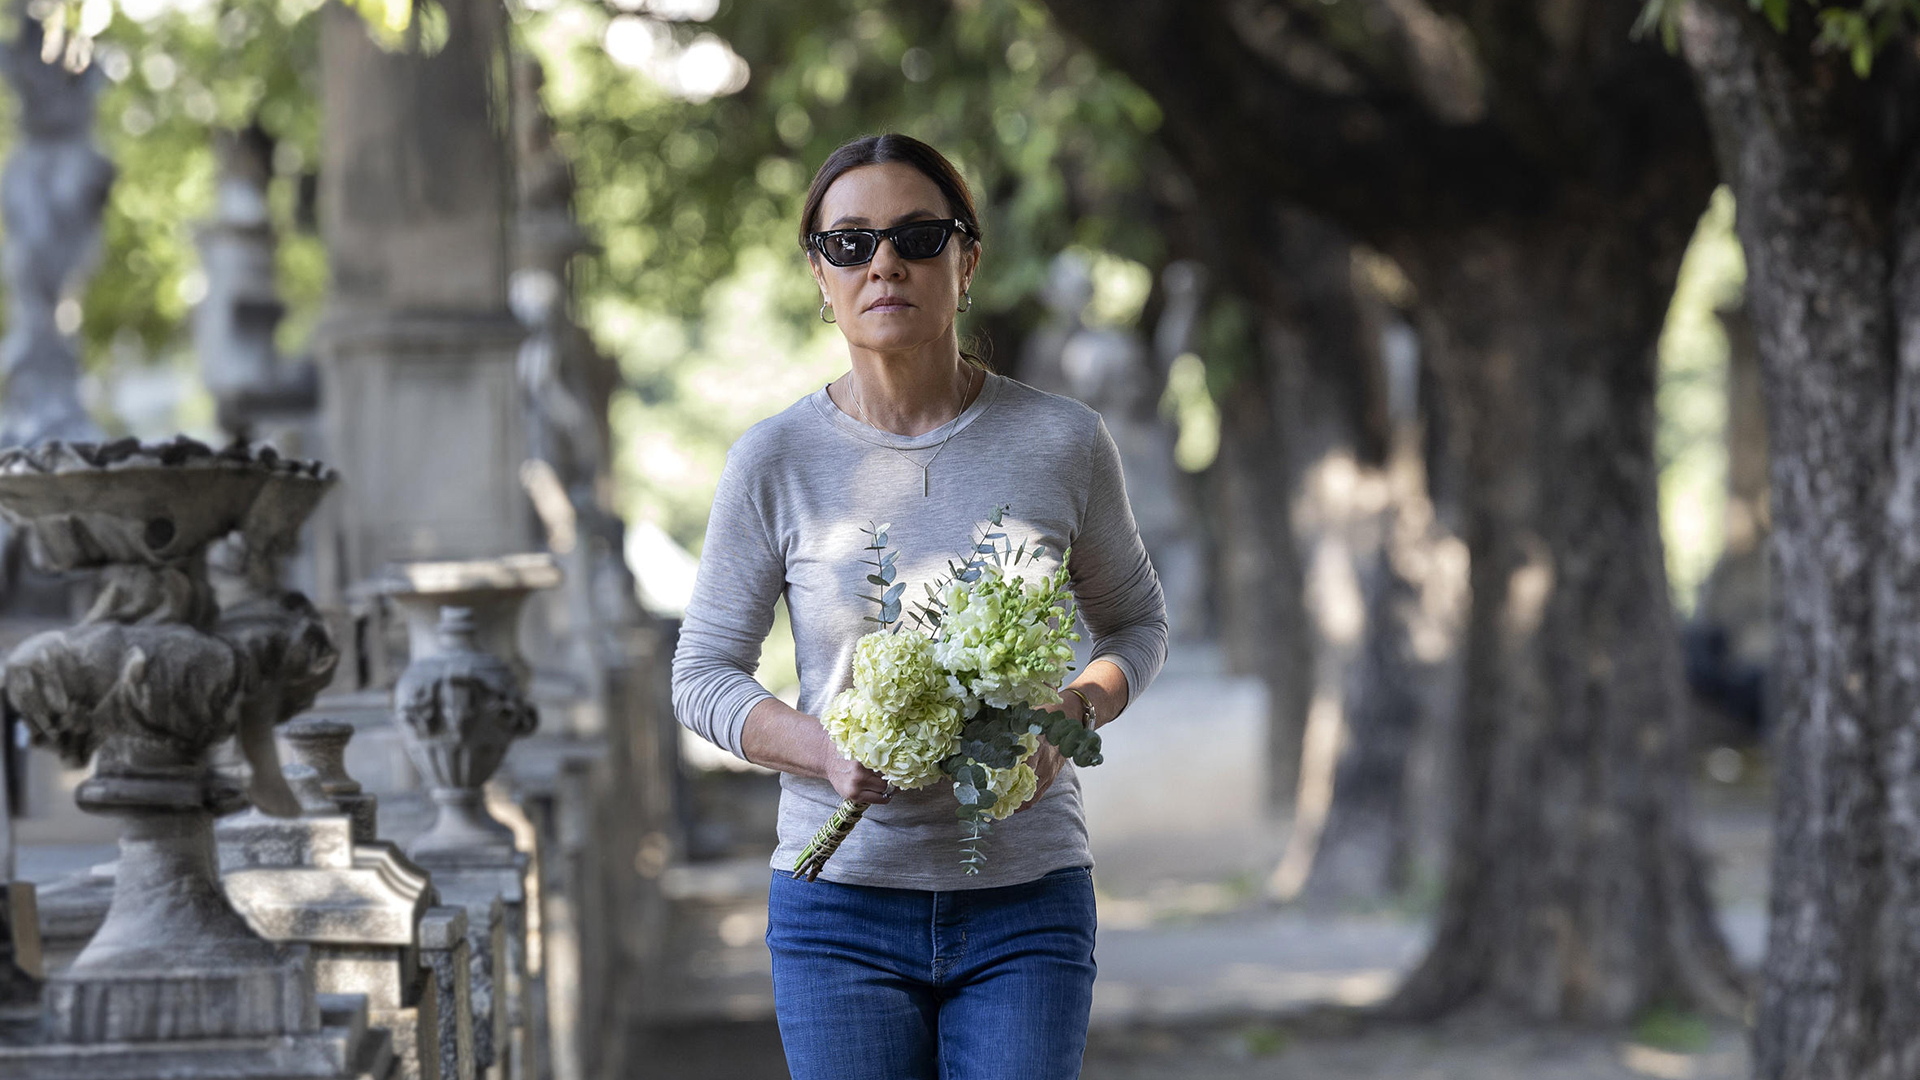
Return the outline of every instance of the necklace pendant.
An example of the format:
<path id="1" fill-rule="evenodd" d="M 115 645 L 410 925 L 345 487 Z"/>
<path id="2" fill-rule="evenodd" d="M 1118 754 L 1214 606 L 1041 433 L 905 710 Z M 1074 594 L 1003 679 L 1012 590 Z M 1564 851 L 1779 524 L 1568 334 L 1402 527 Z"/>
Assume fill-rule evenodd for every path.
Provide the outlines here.
<path id="1" fill-rule="evenodd" d="M 930 473 L 928 467 L 923 467 L 923 497 L 930 497 Z"/>

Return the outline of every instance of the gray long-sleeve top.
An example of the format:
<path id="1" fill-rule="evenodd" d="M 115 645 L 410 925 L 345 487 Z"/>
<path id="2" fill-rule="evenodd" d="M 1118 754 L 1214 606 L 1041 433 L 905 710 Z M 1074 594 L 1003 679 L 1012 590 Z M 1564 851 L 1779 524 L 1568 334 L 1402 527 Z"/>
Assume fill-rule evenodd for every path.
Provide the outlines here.
<path id="1" fill-rule="evenodd" d="M 1099 414 L 1078 401 L 989 373 L 981 391 L 954 424 L 912 438 L 881 431 L 839 410 L 823 387 L 749 430 L 730 449 L 716 492 L 702 556 L 673 662 L 672 697 L 679 722 L 738 756 L 746 715 L 770 693 L 753 678 L 778 597 L 786 597 L 796 646 L 802 712 L 818 717 L 835 693 L 849 685 L 855 642 L 873 628 L 864 528 L 888 522 L 908 602 L 925 597 L 923 585 L 944 577 L 949 559 L 964 561 L 994 505 L 1010 505 L 1001 527 L 1010 543 L 1044 544 L 1045 556 L 1016 568 L 1022 578 L 1049 573 L 1070 544 L 1069 573 L 1078 611 L 1092 637 L 1091 657 L 1118 665 L 1134 700 L 1147 688 L 1166 660 L 1167 622 L 1161 587 L 1136 529 L 1115 444 Z M 967 877 L 958 863 L 960 830 L 950 783 L 941 782 L 872 807 L 827 865 L 823 879 L 859 884 L 939 890 L 1018 884 L 1060 867 L 1092 864 L 1075 767 L 1068 763 L 1039 804 L 996 824 L 983 849 L 988 861 L 981 874 Z M 775 866 L 786 870 L 841 800 L 827 780 L 783 774 Z M 930 494 L 924 494 L 921 464 L 930 460 Z"/>

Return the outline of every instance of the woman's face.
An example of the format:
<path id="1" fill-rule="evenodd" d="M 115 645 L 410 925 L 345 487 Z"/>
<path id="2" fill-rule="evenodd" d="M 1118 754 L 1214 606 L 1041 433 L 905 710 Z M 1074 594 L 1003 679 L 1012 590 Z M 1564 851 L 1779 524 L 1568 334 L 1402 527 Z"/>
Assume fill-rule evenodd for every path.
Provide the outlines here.
<path id="1" fill-rule="evenodd" d="M 881 352 L 911 351 L 949 336 L 963 292 L 968 288 L 979 258 L 979 247 L 956 230 L 938 256 L 919 260 L 902 259 L 889 241 L 881 240 L 870 263 L 837 268 L 815 252 L 809 255 L 813 273 L 843 335 L 851 346 Z M 885 229 L 911 221 L 950 218 L 953 212 L 936 184 L 914 167 L 900 162 L 861 166 L 843 173 L 827 189 L 811 231 L 851 228 Z"/>

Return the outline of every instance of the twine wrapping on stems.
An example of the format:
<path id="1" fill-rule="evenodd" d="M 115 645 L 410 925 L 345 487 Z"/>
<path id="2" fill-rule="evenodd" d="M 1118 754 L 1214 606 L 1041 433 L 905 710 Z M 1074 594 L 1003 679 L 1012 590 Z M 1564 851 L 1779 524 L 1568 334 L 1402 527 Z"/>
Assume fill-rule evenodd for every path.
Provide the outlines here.
<path id="1" fill-rule="evenodd" d="M 797 860 L 791 873 L 791 878 L 814 881 L 845 838 L 862 818 L 870 804 L 856 802 L 850 799 L 843 801 L 837 810 L 810 840 Z M 890 784 L 886 792 L 890 796 L 896 789 Z"/>

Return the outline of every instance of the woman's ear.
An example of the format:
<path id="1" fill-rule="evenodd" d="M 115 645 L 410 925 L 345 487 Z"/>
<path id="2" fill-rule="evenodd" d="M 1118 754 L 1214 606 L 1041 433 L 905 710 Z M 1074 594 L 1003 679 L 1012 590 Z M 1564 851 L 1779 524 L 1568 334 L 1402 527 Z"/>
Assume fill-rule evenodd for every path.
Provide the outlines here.
<path id="1" fill-rule="evenodd" d="M 816 283 L 822 297 L 823 302 L 829 299 L 826 285 L 816 255 L 809 251 L 807 258 L 810 273 Z"/>

